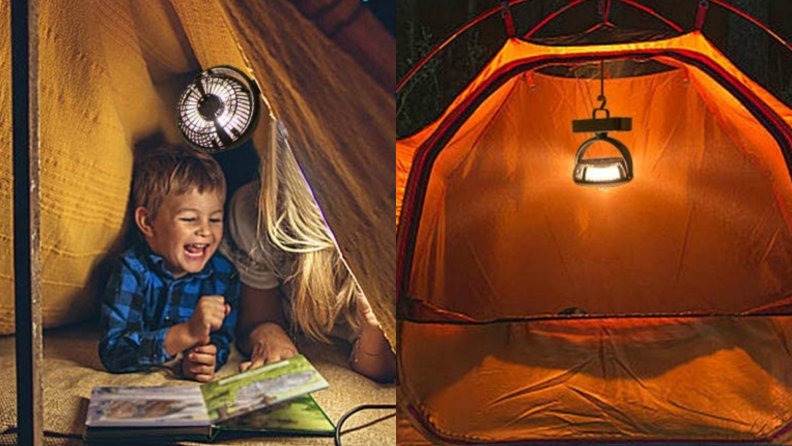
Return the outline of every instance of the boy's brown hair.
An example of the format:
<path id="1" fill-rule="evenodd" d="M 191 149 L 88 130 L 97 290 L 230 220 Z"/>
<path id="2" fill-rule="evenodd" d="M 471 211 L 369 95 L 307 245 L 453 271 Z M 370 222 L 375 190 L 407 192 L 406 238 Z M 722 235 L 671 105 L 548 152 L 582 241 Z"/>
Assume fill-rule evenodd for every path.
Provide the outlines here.
<path id="1" fill-rule="evenodd" d="M 188 147 L 177 145 L 169 145 L 155 149 L 144 154 L 135 162 L 133 177 L 133 200 L 135 208 L 142 206 L 149 211 L 151 218 L 155 217 L 165 197 L 169 195 L 180 195 L 188 192 L 196 187 L 199 193 L 210 192 L 217 192 L 224 203 L 226 194 L 226 181 L 222 170 L 218 163 L 208 154 Z"/>

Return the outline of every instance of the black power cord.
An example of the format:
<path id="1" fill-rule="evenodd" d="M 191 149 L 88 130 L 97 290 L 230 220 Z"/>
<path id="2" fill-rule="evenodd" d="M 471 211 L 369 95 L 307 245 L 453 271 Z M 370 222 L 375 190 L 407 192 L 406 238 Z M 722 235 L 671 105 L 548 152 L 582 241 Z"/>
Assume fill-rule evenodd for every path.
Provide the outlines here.
<path id="1" fill-rule="evenodd" d="M 347 420 L 349 418 L 356 413 L 365 410 L 379 410 L 396 409 L 396 404 L 383 404 L 379 405 L 373 404 L 366 404 L 354 408 L 345 413 L 339 420 L 336 427 L 335 434 L 335 446 L 342 446 L 341 439 L 341 433 L 342 426 Z"/>
<path id="2" fill-rule="evenodd" d="M 77 439 L 82 440 L 83 436 L 79 434 L 70 433 L 66 433 L 44 430 L 43 433 L 45 437 L 60 438 L 73 439 Z M 17 426 L 11 426 L 6 430 L 0 433 L 0 435 L 11 435 L 18 434 L 19 430 Z"/>

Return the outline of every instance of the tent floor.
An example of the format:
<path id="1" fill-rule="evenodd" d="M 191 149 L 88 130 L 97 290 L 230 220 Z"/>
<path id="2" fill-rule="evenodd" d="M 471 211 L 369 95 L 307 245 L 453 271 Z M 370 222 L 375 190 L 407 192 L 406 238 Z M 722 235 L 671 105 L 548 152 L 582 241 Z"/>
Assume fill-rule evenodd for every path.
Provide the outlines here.
<path id="1" fill-rule="evenodd" d="M 171 367 L 146 373 L 110 374 L 103 370 L 97 354 L 99 331 L 94 325 L 83 324 L 45 332 L 45 359 L 43 375 L 45 431 L 82 435 L 88 400 L 93 386 L 156 385 L 183 385 L 189 382 L 175 377 Z M 328 389 L 316 393 L 314 397 L 334 423 L 349 409 L 361 404 L 394 404 L 396 396 L 396 386 L 381 386 L 350 370 L 347 364 L 348 347 L 339 345 L 331 346 L 300 341 L 298 347 L 311 361 L 331 385 Z M 14 445 L 17 435 L 8 432 L 16 423 L 16 393 L 14 336 L 0 337 L 0 445 Z M 343 436 L 350 444 L 395 445 L 395 418 L 391 416 L 368 427 Z M 258 445 L 265 441 L 269 445 L 333 445 L 333 438 L 303 437 L 268 437 L 264 439 L 253 437 L 226 439 L 222 436 L 212 444 L 225 445 Z M 388 416 L 388 412 L 362 412 L 345 423 L 344 430 Z M 223 376 L 234 374 L 243 357 L 234 349 L 227 364 L 218 372 Z M 83 445 L 81 440 L 47 437 L 45 445 Z"/>
<path id="2" fill-rule="evenodd" d="M 559 440 L 586 441 L 717 441 L 790 440 L 792 405 L 792 316 L 712 318 L 579 319 L 471 326 L 406 323 L 401 324 L 401 355 L 402 391 L 411 397 L 412 408 L 426 418 L 425 427 L 446 439 L 474 443 Z M 411 427 L 404 409 L 398 422 L 400 445 L 421 445 L 425 439 Z"/>

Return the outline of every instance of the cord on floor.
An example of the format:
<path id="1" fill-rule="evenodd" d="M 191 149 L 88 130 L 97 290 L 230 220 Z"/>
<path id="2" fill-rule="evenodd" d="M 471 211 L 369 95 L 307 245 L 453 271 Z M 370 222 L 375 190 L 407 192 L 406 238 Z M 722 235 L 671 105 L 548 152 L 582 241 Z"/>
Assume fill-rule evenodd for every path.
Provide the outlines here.
<path id="1" fill-rule="evenodd" d="M 61 438 L 76 439 L 82 440 L 83 439 L 82 435 L 78 434 L 57 432 L 45 430 L 44 429 L 43 433 L 45 437 Z M 18 427 L 14 426 L 0 433 L 0 435 L 9 435 L 18 433 Z"/>
<path id="2" fill-rule="evenodd" d="M 354 408 L 345 413 L 339 420 L 336 427 L 335 436 L 335 446 L 342 446 L 341 439 L 341 431 L 342 427 L 346 420 L 356 413 L 365 410 L 378 410 L 395 409 L 397 405 L 393 404 L 384 404 L 380 405 L 372 404 L 366 404 Z"/>

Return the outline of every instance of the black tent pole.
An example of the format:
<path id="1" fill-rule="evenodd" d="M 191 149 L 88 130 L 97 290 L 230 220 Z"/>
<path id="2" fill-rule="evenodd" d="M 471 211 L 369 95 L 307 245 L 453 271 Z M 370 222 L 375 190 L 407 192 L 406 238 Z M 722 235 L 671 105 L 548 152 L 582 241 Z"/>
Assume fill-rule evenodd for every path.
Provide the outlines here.
<path id="1" fill-rule="evenodd" d="M 39 178 L 38 74 L 38 0 L 15 0 L 10 2 L 11 10 L 12 109 L 14 198 L 14 271 L 17 386 L 17 414 L 18 430 L 17 445 L 43 446 L 43 409 L 41 375 L 43 362 L 40 293 Z"/>

